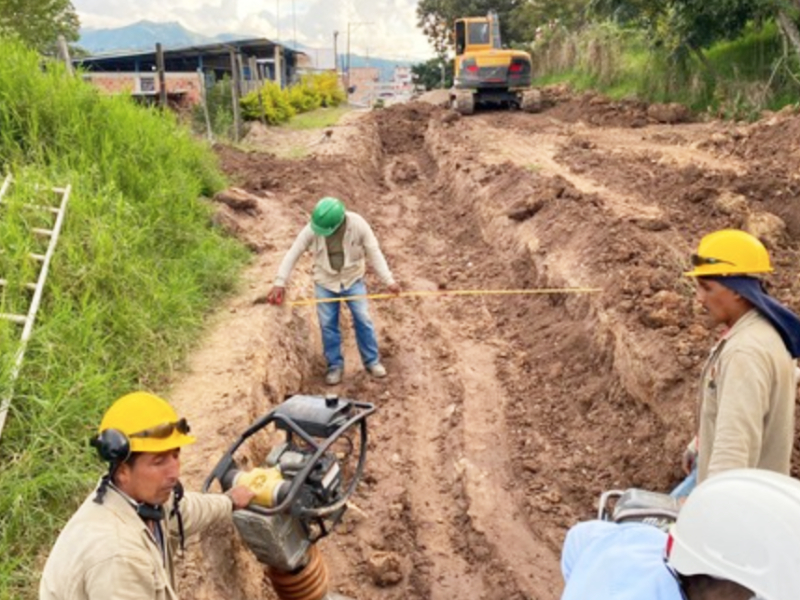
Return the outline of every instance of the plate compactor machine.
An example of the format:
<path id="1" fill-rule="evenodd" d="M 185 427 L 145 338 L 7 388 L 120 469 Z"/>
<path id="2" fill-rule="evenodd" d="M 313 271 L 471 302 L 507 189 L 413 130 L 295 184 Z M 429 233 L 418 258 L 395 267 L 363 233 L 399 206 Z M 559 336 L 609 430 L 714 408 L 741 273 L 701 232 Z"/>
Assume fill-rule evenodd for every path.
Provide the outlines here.
<path id="1" fill-rule="evenodd" d="M 280 600 L 348 600 L 343 596 L 330 592 L 327 568 L 316 545 L 317 541 L 329 534 L 345 514 L 348 500 L 354 492 L 363 474 L 367 447 L 366 418 L 375 411 L 374 405 L 330 396 L 294 395 L 255 422 L 232 444 L 206 480 L 202 491 L 207 492 L 216 480 L 225 491 L 236 485 L 244 485 L 257 492 L 257 496 L 247 508 L 233 512 L 233 522 L 242 539 L 258 561 L 267 566 L 267 574 Z M 235 456 L 244 442 L 273 423 L 283 438 L 254 469 L 242 470 Z"/>
<path id="2" fill-rule="evenodd" d="M 531 88 L 532 74 L 532 62 L 530 53 L 504 48 L 501 39 L 499 18 L 493 11 L 484 16 L 460 19 L 455 22 L 454 37 L 455 45 L 454 86 L 450 93 L 451 106 L 462 115 L 472 115 L 478 106 L 522 109 L 527 112 L 537 112 L 541 110 L 541 95 L 539 91 Z"/>
<path id="3" fill-rule="evenodd" d="M 680 504 L 678 500 L 666 494 L 635 488 L 630 488 L 626 490 L 612 490 L 604 492 L 599 499 L 597 519 L 619 523 L 638 522 L 651 525 L 667 532 L 676 521 L 680 510 Z"/>

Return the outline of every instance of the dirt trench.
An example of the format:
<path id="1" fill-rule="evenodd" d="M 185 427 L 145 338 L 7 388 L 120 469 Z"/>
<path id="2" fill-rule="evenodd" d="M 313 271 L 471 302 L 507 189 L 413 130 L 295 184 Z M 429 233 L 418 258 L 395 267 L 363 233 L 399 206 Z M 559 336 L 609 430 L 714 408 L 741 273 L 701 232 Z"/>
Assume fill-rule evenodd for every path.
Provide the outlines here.
<path id="1" fill-rule="evenodd" d="M 358 599 L 449 598 L 552 600 L 560 596 L 559 550 L 566 529 L 579 519 L 591 518 L 598 493 L 612 487 L 637 486 L 664 491 L 679 480 L 678 457 L 693 428 L 694 381 L 714 334 L 705 325 L 680 270 L 701 233 L 725 226 L 744 226 L 761 213 L 784 215 L 786 227 L 769 239 L 779 271 L 771 282 L 775 294 L 798 310 L 797 245 L 792 215 L 797 212 L 796 139 L 774 135 L 795 128 L 795 118 L 737 128 L 716 124 L 642 125 L 642 110 L 610 114 L 610 106 L 565 98 L 543 114 L 487 113 L 465 120 L 427 104 L 410 104 L 365 114 L 334 130 L 331 143 L 310 142 L 311 156 L 301 160 L 282 159 L 267 153 L 220 149 L 222 162 L 237 184 L 259 198 L 245 213 L 222 207 L 217 219 L 257 251 L 245 291 L 224 310 L 172 396 L 198 432 L 198 446 L 186 454 L 185 480 L 196 488 L 235 435 L 291 392 L 326 393 L 318 332 L 312 309 L 275 308 L 255 301 L 265 293 L 283 255 L 319 196 L 336 195 L 371 222 L 394 273 L 406 290 L 428 290 L 598 287 L 601 293 L 420 298 L 373 302 L 372 309 L 389 378 L 373 381 L 360 367 L 349 321 L 344 322 L 346 373 L 339 395 L 375 403 L 366 476 L 339 531 L 320 544 L 336 591 Z M 182 592 L 191 598 L 275 598 L 260 569 L 229 528 L 189 548 Z M 308 256 L 295 269 L 289 296 L 311 296 Z M 572 115 L 602 109 L 603 119 L 578 120 Z M 370 290 L 380 291 L 380 284 L 369 274 Z M 775 185 L 759 185 L 766 171 Z"/>

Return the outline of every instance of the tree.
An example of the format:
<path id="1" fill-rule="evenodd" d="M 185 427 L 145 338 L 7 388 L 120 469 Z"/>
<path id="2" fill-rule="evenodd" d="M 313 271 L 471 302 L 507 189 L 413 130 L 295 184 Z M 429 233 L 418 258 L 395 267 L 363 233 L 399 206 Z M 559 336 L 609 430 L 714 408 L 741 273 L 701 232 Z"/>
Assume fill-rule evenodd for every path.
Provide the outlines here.
<path id="1" fill-rule="evenodd" d="M 601 18 L 611 18 L 621 23 L 646 28 L 653 43 L 667 50 L 675 57 L 686 56 L 690 50 L 704 61 L 702 50 L 721 40 L 734 39 L 740 35 L 748 23 L 768 17 L 774 13 L 776 4 L 785 0 L 592 0 L 588 9 L 595 16 Z"/>
<path id="2" fill-rule="evenodd" d="M 537 37 L 537 33 L 547 26 L 558 25 L 570 30 L 578 29 L 584 22 L 588 0 L 530 0 L 520 4 L 513 12 L 509 23 L 511 38 L 517 40 L 534 41 Z"/>
<path id="3" fill-rule="evenodd" d="M 800 32 L 797 25 L 796 16 L 800 10 L 800 0 L 793 0 L 793 4 L 779 1 L 777 12 L 777 19 L 783 35 L 787 43 L 791 45 L 797 57 L 800 62 Z"/>
<path id="4" fill-rule="evenodd" d="M 426 90 L 441 88 L 449 88 L 453 86 L 454 68 L 453 60 L 445 60 L 443 61 L 439 58 L 434 58 L 422 63 L 411 66 L 415 84 L 424 86 Z M 444 85 L 442 81 L 442 67 L 444 64 Z"/>
<path id="5" fill-rule="evenodd" d="M 67 41 L 74 42 L 79 38 L 79 19 L 70 0 L 0 0 L 0 34 L 7 33 L 15 34 L 24 42 L 42 52 L 52 51 L 59 35 L 63 35 Z"/>
<path id="6" fill-rule="evenodd" d="M 516 8 L 526 3 L 526 0 L 420 0 L 417 6 L 418 25 L 434 47 L 438 56 L 443 57 L 453 45 L 452 30 L 455 20 L 460 18 L 484 16 L 491 10 L 495 11 L 499 17 L 501 28 L 501 37 L 504 43 L 509 44 L 524 40 L 516 39 L 511 24 L 513 20 L 513 14 Z"/>

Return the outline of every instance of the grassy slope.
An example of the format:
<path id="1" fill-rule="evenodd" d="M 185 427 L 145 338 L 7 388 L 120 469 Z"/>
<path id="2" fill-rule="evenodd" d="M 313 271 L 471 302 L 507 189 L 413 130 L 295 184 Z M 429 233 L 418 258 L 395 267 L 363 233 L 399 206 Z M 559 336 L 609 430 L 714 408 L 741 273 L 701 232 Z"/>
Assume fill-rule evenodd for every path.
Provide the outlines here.
<path id="1" fill-rule="evenodd" d="M 679 72 L 662 56 L 648 49 L 646 41 L 640 33 L 620 30 L 609 35 L 610 25 L 604 24 L 586 32 L 583 38 L 573 44 L 577 48 L 576 59 L 565 69 L 562 64 L 545 66 L 537 85 L 566 82 L 579 90 L 597 89 L 614 98 L 637 97 L 649 101 L 669 102 L 674 101 L 682 102 L 699 111 L 709 110 L 733 117 L 753 116 L 762 108 L 776 109 L 797 101 L 798 85 L 787 73 L 785 68 L 774 69 L 782 53 L 780 34 L 772 22 L 760 28 L 751 27 L 740 39 L 718 43 L 705 52 L 711 73 L 695 58 L 690 59 L 687 71 Z M 598 55 L 603 57 L 599 64 L 595 59 Z M 590 46 L 594 56 L 589 58 Z"/>
<path id="2" fill-rule="evenodd" d="M 45 224 L 21 204 L 44 199 L 38 187 L 72 184 L 73 193 L 24 366 L 14 389 L 13 404 L 0 445 L 0 599 L 35 597 L 39 570 L 55 535 L 101 471 L 86 443 L 105 408 L 117 397 L 135 388 L 160 389 L 198 334 L 205 314 L 222 295 L 233 289 L 239 268 L 248 258 L 240 246 L 211 227 L 209 207 L 197 199 L 224 185 L 211 150 L 195 141 L 170 115 L 139 107 L 127 98 L 103 98 L 78 79 L 66 77 L 59 65 L 41 64 L 38 55 L 0 38 L 0 173 L 12 172 L 18 183 L 0 209 L 0 276 L 11 283 L 0 291 L 0 312 L 25 312 L 30 296 L 21 286 L 37 273 L 25 255 L 44 247 L 30 236 L 29 226 Z M 0 320 L 0 396 L 9 391 L 8 370 L 21 330 Z"/>

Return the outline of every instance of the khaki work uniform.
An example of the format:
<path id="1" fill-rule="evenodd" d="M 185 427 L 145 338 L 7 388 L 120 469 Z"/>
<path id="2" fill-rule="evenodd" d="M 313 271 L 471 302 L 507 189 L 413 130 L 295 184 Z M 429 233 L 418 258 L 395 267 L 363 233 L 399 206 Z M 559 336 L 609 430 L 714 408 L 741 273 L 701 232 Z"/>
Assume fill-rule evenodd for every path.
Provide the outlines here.
<path id="1" fill-rule="evenodd" d="M 794 433 L 794 418 L 796 389 L 795 364 L 776 329 L 754 308 L 740 318 L 714 348 L 702 372 L 698 443 L 698 483 L 723 471 L 738 468 L 761 468 L 789 475 Z"/>
<path id="2" fill-rule="evenodd" d="M 313 279 L 315 283 L 333 292 L 337 293 L 349 288 L 365 276 L 367 258 L 381 281 L 386 285 L 394 284 L 394 279 L 374 233 L 365 219 L 356 213 L 346 211 L 346 228 L 343 235 L 342 244 L 343 259 L 341 265 L 332 265 L 329 256 L 327 238 L 315 235 L 310 225 L 306 225 L 300 232 L 279 266 L 278 274 L 273 284 L 284 288 L 297 261 L 304 252 L 311 248 L 314 256 Z"/>
<path id="3" fill-rule="evenodd" d="M 135 508 L 116 490 L 109 485 L 102 504 L 94 503 L 94 491 L 71 518 L 59 536 L 46 563 L 40 585 L 39 599 L 47 600 L 177 600 L 173 559 L 179 544 L 176 516 L 163 521 L 165 554 L 162 553 L 152 532 L 136 513 Z M 231 518 L 233 505 L 229 497 L 219 494 L 189 493 L 181 500 L 180 508 L 183 518 L 186 538 L 216 523 Z M 171 503 L 165 507 L 165 514 L 170 515 Z"/>

